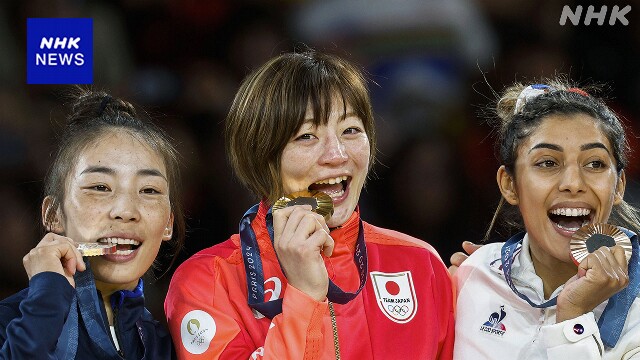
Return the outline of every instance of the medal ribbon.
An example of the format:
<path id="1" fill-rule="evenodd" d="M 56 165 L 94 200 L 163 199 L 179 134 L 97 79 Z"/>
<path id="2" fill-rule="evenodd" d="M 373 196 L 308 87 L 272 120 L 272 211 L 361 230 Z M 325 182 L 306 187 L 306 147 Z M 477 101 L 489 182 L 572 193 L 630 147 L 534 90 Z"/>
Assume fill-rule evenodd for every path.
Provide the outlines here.
<path id="1" fill-rule="evenodd" d="M 525 234 L 524 232 L 515 235 L 505 242 L 501 249 L 502 268 L 506 282 L 509 285 L 513 292 L 532 306 L 536 308 L 544 308 L 556 305 L 557 300 L 557 296 L 541 304 L 537 304 L 533 302 L 525 295 L 519 292 L 513 282 L 511 274 L 511 268 L 515 258 L 514 254 L 517 249 L 522 246 L 522 241 Z"/>
<path id="2" fill-rule="evenodd" d="M 79 327 L 83 325 L 91 338 L 91 342 L 96 345 L 93 349 L 96 353 L 96 358 L 105 359 L 121 359 L 114 346 L 111 341 L 111 337 L 106 331 L 101 311 L 102 301 L 98 296 L 92 272 L 90 267 L 90 263 L 85 257 L 86 270 L 81 272 L 78 270 L 74 276 L 76 293 L 71 304 L 69 314 L 63 328 L 62 334 L 58 341 L 56 349 L 56 357 L 60 359 L 75 359 L 77 355 Z"/>
<path id="3" fill-rule="evenodd" d="M 632 247 L 632 254 L 630 259 L 628 268 L 629 282 L 628 286 L 610 298 L 607 305 L 598 322 L 598 325 L 603 343 L 610 348 L 614 347 L 619 339 L 628 313 L 632 304 L 640 292 L 640 269 L 639 262 L 640 248 L 637 235 L 629 230 L 619 227 L 621 231 L 625 232 L 631 241 Z"/>
<path id="4" fill-rule="evenodd" d="M 619 339 L 621 333 L 628 313 L 633 302 L 640 292 L 640 268 L 639 264 L 640 248 L 637 235 L 626 229 L 618 227 L 630 237 L 632 245 L 632 255 L 629 262 L 628 275 L 629 273 L 629 283 L 627 287 L 610 298 L 598 322 L 601 338 L 604 344 L 610 348 L 614 347 Z M 506 281 L 514 293 L 531 305 L 536 308 L 544 308 L 555 305 L 557 301 L 557 296 L 541 304 L 535 304 L 525 295 L 519 292 L 513 283 L 511 275 L 511 269 L 513 262 L 515 250 L 521 246 L 525 233 L 519 233 L 510 238 L 502 247 L 501 251 L 501 255 L 503 271 Z"/>
<path id="5" fill-rule="evenodd" d="M 265 316 L 271 319 L 282 312 L 282 298 L 270 301 L 264 301 L 264 274 L 257 239 L 251 224 L 259 209 L 259 204 L 255 204 L 244 214 L 240 222 L 239 228 L 240 242 L 246 275 L 248 295 L 248 305 Z M 354 253 L 354 261 L 359 273 L 360 287 L 354 292 L 345 292 L 330 279 L 327 296 L 328 300 L 335 303 L 345 304 L 356 297 L 360 292 L 366 283 L 366 277 L 368 266 L 364 232 L 362 220 L 359 220 L 359 231 Z M 271 209 L 269 209 L 266 218 L 267 229 L 272 243 L 274 238 L 273 231 L 273 219 Z"/>

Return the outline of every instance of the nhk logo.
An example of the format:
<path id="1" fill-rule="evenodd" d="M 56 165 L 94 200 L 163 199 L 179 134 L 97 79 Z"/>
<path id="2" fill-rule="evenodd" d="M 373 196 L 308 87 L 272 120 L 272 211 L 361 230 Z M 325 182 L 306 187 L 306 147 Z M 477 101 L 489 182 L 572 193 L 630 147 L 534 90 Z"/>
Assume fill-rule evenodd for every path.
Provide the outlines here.
<path id="1" fill-rule="evenodd" d="M 583 6 L 579 5 L 573 11 L 570 6 L 565 5 L 560 16 L 559 24 L 564 26 L 568 18 L 574 26 L 579 26 L 583 11 Z M 587 10 L 584 16 L 584 25 L 590 25 L 593 20 L 597 20 L 597 25 L 602 26 L 606 19 L 608 7 L 604 4 L 598 12 L 593 5 L 587 7 Z M 623 7 L 616 5 L 611 8 L 608 24 L 612 26 L 616 24 L 618 21 L 623 25 L 627 26 L 630 22 L 626 19 L 626 15 L 632 10 L 630 5 Z"/>
<path id="2" fill-rule="evenodd" d="M 93 82 L 93 20 L 86 18 L 28 18 L 27 23 L 27 84 L 89 84 Z"/>

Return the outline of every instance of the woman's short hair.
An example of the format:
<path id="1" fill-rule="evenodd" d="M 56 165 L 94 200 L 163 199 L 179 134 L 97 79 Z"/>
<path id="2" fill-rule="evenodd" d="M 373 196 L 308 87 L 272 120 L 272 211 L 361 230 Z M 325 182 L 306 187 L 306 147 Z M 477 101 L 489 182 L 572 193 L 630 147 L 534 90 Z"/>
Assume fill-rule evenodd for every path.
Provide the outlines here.
<path id="1" fill-rule="evenodd" d="M 237 176 L 244 185 L 261 199 L 267 199 L 271 204 L 283 194 L 280 159 L 284 148 L 304 123 L 308 105 L 312 108 L 314 125 L 326 124 L 331 110 L 332 101 L 336 99 L 342 101 L 345 113 L 347 105 L 351 106 L 354 112 L 362 121 L 370 143 L 370 169 L 375 160 L 375 127 L 367 84 L 362 72 L 349 62 L 339 57 L 310 50 L 302 52 L 285 53 L 270 60 L 247 76 L 238 90 L 226 120 L 225 132 L 228 158 Z"/>

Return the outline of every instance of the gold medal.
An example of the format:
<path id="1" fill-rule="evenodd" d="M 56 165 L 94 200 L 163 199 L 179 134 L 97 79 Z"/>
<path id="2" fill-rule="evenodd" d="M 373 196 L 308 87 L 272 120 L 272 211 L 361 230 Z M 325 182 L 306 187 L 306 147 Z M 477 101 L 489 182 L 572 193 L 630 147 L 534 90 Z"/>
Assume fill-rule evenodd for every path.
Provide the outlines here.
<path id="1" fill-rule="evenodd" d="M 83 256 L 98 256 L 115 253 L 117 250 L 117 245 L 115 244 L 104 243 L 92 242 L 85 243 L 78 243 L 77 248 Z"/>
<path id="2" fill-rule="evenodd" d="M 273 206 L 273 211 L 295 205 L 310 205 L 313 211 L 323 216 L 325 221 L 329 221 L 334 212 L 333 202 L 330 196 L 323 192 L 314 190 L 309 192 L 305 190 L 289 194 L 278 199 Z"/>
<path id="3" fill-rule="evenodd" d="M 584 226 L 577 230 L 572 237 L 570 244 L 570 250 L 572 258 L 577 265 L 591 253 L 603 246 L 612 247 L 616 245 L 620 245 L 624 249 L 627 262 L 629 262 L 632 252 L 632 245 L 629 237 L 616 226 L 604 223 L 597 223 Z"/>

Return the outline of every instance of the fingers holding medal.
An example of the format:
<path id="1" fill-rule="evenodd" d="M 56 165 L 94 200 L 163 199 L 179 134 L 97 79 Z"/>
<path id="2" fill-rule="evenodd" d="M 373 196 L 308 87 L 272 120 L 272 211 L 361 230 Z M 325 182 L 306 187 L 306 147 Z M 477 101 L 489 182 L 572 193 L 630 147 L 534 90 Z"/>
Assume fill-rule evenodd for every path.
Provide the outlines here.
<path id="1" fill-rule="evenodd" d="M 86 268 L 82 255 L 77 248 L 77 244 L 70 238 L 50 232 L 46 234 L 36 246 L 27 254 L 23 258 L 23 264 L 29 279 L 38 274 L 44 272 L 55 272 L 65 276 L 71 285 L 75 287 L 73 276 L 77 270 L 84 271 Z"/>
<path id="2" fill-rule="evenodd" d="M 570 243 L 571 256 L 578 267 L 578 273 L 566 283 L 558 298 L 558 321 L 575 317 L 591 311 L 598 305 L 626 287 L 629 281 L 628 272 L 628 262 L 631 256 L 631 243 L 629 237 L 617 227 L 609 224 L 590 224 L 577 230 Z"/>
<path id="3" fill-rule="evenodd" d="M 601 281 L 605 287 L 609 286 L 617 292 L 628 285 L 628 263 L 632 254 L 632 245 L 629 237 L 616 226 L 604 223 L 595 223 L 584 226 L 575 232 L 570 243 L 571 255 L 578 268 L 578 278 L 585 276 L 588 271 L 592 269 L 596 270 L 600 269 L 599 275 L 602 279 Z"/>
<path id="4" fill-rule="evenodd" d="M 305 192 L 291 194 L 278 200 L 273 208 L 274 247 L 289 283 L 319 301 L 323 301 L 326 297 L 328 286 L 328 275 L 322 255 L 330 256 L 333 251 L 334 242 L 329 234 L 329 230 L 325 220 L 330 217 L 333 210 L 331 199 L 328 195 L 317 191 L 311 192 Z"/>

